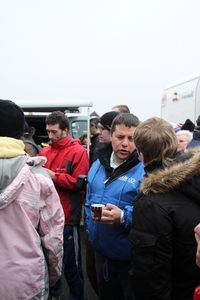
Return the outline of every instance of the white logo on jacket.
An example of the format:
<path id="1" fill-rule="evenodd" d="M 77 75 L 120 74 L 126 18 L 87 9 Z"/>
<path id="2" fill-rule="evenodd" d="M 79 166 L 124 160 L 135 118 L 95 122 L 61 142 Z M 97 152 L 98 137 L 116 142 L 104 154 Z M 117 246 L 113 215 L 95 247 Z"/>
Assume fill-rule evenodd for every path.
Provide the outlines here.
<path id="1" fill-rule="evenodd" d="M 132 184 L 133 184 L 137 181 L 136 180 L 135 178 L 130 178 L 124 175 L 124 176 L 119 177 L 118 179 L 124 181 L 126 181 Z"/>

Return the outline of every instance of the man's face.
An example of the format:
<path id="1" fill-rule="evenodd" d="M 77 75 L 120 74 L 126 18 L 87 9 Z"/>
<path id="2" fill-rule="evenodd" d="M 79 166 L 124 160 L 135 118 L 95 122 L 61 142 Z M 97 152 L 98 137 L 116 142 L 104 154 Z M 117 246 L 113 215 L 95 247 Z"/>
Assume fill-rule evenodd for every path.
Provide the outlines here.
<path id="1" fill-rule="evenodd" d="M 189 142 L 187 140 L 185 135 L 183 133 L 182 135 L 178 135 L 177 138 L 178 145 L 177 150 L 178 152 L 183 153 L 184 153 L 184 151 Z"/>
<path id="2" fill-rule="evenodd" d="M 103 144 L 111 142 L 110 141 L 111 135 L 110 131 L 105 128 L 104 128 L 102 124 L 98 123 L 98 127 L 97 128 L 99 135 L 99 142 Z"/>
<path id="3" fill-rule="evenodd" d="M 124 125 L 116 125 L 115 128 L 115 130 L 112 135 L 111 138 L 112 147 L 114 152 L 114 163 L 118 165 L 128 158 L 133 152 L 135 149 L 135 145 L 133 140 L 133 136 L 135 129 L 133 126 L 129 128 Z"/>
<path id="4" fill-rule="evenodd" d="M 46 127 L 47 133 L 50 140 L 52 144 L 56 143 L 57 142 L 65 137 L 66 137 L 68 131 L 67 128 L 65 130 L 61 130 L 59 127 L 59 124 L 51 125 L 53 124 L 47 124 Z"/>

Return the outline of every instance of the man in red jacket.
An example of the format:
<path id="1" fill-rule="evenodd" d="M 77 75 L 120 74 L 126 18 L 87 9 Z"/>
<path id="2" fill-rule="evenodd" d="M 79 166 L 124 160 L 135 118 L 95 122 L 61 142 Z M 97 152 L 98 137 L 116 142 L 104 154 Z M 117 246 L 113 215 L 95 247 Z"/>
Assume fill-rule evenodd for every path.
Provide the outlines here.
<path id="1" fill-rule="evenodd" d="M 44 156 L 48 159 L 45 167 L 52 179 L 58 192 L 65 216 L 64 239 L 64 250 L 63 261 L 65 266 L 64 269 L 64 274 L 70 289 L 70 299 L 74 299 L 81 300 L 85 299 L 84 292 L 84 281 L 82 268 L 80 242 L 80 236 L 79 227 L 82 208 L 85 196 L 85 190 L 76 186 L 77 180 L 79 175 L 87 175 L 89 168 L 89 162 L 86 150 L 82 146 L 78 139 L 74 139 L 68 134 L 69 128 L 69 121 L 66 115 L 60 111 L 56 111 L 47 116 L 46 121 L 46 128 L 50 142 L 49 146 L 42 149 L 39 154 L 40 156 Z M 60 299 L 59 297 L 61 293 L 61 282 L 58 282 L 52 291 L 53 299 Z"/>

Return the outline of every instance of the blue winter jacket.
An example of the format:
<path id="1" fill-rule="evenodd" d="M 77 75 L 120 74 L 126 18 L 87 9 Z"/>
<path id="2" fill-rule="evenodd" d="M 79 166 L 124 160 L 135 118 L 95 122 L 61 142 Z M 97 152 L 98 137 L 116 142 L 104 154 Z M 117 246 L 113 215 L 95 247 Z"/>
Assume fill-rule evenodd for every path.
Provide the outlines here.
<path id="1" fill-rule="evenodd" d="M 99 159 L 94 162 L 88 174 L 88 188 L 86 198 L 85 210 L 86 218 L 86 232 L 87 230 L 89 240 L 96 251 L 108 258 L 114 260 L 130 260 L 130 241 L 128 237 L 132 220 L 133 204 L 133 198 L 137 195 L 140 183 L 144 175 L 144 169 L 143 165 L 139 159 L 136 151 L 122 164 L 115 169 L 110 168 L 110 156 L 113 150 L 110 143 L 103 148 L 98 150 Z M 109 226 L 100 222 L 94 222 L 91 217 L 90 209 L 91 203 L 101 203 L 106 205 L 108 203 L 114 204 L 124 211 L 124 216 L 125 222 L 117 226 Z"/>
<path id="2" fill-rule="evenodd" d="M 200 130 L 196 130 L 196 128 L 193 133 L 193 138 L 188 144 L 186 148 L 189 149 L 189 148 L 193 148 L 199 146 L 200 146 Z"/>

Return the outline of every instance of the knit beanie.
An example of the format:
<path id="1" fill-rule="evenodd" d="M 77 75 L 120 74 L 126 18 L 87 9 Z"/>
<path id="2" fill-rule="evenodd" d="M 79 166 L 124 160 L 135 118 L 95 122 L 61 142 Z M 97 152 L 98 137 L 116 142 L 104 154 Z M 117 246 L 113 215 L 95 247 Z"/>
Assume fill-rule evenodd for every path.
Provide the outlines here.
<path id="1" fill-rule="evenodd" d="M 0 100 L 0 136 L 6 137 L 10 137 L 18 139 L 23 135 L 24 131 L 24 127 L 25 119 L 23 111 L 20 107 L 13 102 L 9 100 Z"/>
<path id="2" fill-rule="evenodd" d="M 190 119 L 186 119 L 185 123 L 183 124 L 181 130 L 187 130 L 191 132 L 193 132 L 195 127 L 195 125 Z"/>
<path id="3" fill-rule="evenodd" d="M 112 122 L 114 119 L 119 113 L 120 112 L 115 111 L 111 111 L 106 113 L 100 117 L 99 122 L 100 123 L 108 130 L 110 131 Z"/>

